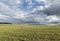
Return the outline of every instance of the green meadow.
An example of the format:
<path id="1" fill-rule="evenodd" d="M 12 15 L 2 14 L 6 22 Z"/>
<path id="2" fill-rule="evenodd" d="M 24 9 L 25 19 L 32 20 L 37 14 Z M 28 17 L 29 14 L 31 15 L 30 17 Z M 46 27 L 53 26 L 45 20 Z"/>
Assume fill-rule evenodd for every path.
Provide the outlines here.
<path id="1" fill-rule="evenodd" d="M 49 26 L 50 25 L 46 26 L 32 25 L 27 25 L 13 24 L 0 24 L 0 41 L 60 41 L 60 26 L 59 25 L 51 26 L 53 25 Z"/>

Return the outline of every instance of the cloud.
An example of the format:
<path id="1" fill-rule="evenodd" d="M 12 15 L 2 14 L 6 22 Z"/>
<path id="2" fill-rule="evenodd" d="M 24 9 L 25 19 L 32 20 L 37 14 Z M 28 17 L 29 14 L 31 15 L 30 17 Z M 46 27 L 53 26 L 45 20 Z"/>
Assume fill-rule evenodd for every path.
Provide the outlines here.
<path id="1" fill-rule="evenodd" d="M 60 0 L 46 0 L 46 4 L 49 5 L 53 4 L 60 3 Z"/>
<path id="2" fill-rule="evenodd" d="M 36 0 L 34 1 L 40 2 L 41 1 L 46 2 L 46 0 Z"/>
<path id="3" fill-rule="evenodd" d="M 7 19 L 11 17 L 1 14 L 0 15 L 0 19 Z"/>
<path id="4" fill-rule="evenodd" d="M 45 18 L 49 20 L 49 22 L 59 21 L 60 19 L 55 15 L 49 15 L 51 16 L 48 16 Z"/>
<path id="5" fill-rule="evenodd" d="M 0 3 L 0 13 L 10 16 L 13 16 L 15 11 L 8 6 L 1 2 Z M 13 14 L 12 15 L 12 13 L 13 13 Z"/>
<path id="6" fill-rule="evenodd" d="M 60 19 L 59 19 L 60 17 L 59 17 L 60 16 L 60 5 L 59 4 L 51 4 L 50 6 L 45 5 L 45 3 L 42 3 L 45 2 L 45 0 L 6 0 L 5 2 L 4 0 L 0 0 L 0 12 L 1 14 L 0 14 L 0 19 L 4 19 L 6 21 L 6 18 L 8 20 L 7 22 L 9 22 L 10 21 L 11 23 L 49 24 L 49 23 L 59 23 L 60 22 Z M 42 1 L 42 2 L 41 1 Z M 41 2 L 41 3 L 40 2 Z"/>
<path id="7" fill-rule="evenodd" d="M 21 19 L 24 19 L 27 14 L 30 14 L 28 12 L 22 11 L 18 11 L 14 14 L 16 15 L 12 17 L 14 18 Z"/>

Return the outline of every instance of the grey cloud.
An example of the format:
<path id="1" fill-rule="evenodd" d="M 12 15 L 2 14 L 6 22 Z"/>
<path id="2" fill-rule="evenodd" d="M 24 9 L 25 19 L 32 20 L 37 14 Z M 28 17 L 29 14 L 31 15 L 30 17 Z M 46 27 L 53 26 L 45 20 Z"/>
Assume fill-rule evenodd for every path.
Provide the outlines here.
<path id="1" fill-rule="evenodd" d="M 55 15 L 53 14 L 60 15 L 60 5 L 58 4 L 52 4 L 47 8 L 45 8 L 44 12 L 46 13 L 44 14 L 51 15 Z"/>

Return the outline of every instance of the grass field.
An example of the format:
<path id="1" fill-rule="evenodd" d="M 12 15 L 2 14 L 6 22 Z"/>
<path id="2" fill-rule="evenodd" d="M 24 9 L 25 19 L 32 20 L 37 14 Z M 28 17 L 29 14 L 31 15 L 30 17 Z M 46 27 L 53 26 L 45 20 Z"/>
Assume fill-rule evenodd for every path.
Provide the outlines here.
<path id="1" fill-rule="evenodd" d="M 25 25 L 11 24 L 0 24 L 0 41 L 60 41 L 60 26 L 59 25 L 55 26 L 35 26 L 29 25 Z"/>

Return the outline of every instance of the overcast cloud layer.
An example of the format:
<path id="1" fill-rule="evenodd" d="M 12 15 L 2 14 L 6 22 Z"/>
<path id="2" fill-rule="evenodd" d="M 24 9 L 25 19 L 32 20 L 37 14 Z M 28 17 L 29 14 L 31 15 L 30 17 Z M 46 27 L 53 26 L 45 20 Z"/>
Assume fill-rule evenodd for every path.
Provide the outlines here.
<path id="1" fill-rule="evenodd" d="M 59 20 L 60 16 L 60 7 L 59 3 L 56 3 L 55 5 L 55 3 L 48 6 L 44 3 L 47 1 L 43 0 L 0 0 L 0 21 L 3 22 L 16 23 L 20 23 L 18 24 L 22 23 L 35 24 L 60 24 L 60 18 Z"/>

